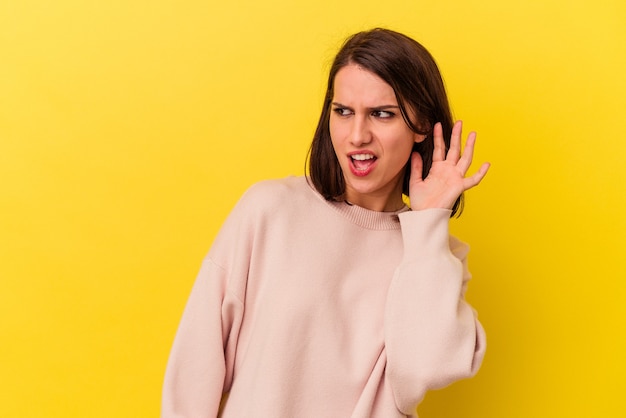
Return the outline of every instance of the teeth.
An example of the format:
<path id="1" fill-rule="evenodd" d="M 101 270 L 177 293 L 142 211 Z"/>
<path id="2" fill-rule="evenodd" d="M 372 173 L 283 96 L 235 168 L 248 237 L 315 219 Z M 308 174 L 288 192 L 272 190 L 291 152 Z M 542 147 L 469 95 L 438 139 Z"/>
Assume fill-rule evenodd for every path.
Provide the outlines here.
<path id="1" fill-rule="evenodd" d="M 351 156 L 352 159 L 362 161 L 375 158 L 374 157 L 374 156 L 370 154 L 355 154 Z"/>

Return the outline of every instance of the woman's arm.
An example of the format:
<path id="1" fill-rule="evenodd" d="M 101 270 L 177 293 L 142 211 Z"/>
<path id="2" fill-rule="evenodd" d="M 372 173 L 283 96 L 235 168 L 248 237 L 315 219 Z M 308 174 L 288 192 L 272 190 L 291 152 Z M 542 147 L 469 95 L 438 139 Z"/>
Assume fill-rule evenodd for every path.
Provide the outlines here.
<path id="1" fill-rule="evenodd" d="M 428 390 L 443 387 L 459 379 L 472 376 L 479 369 L 485 350 L 485 334 L 473 310 L 463 298 L 469 276 L 466 258 L 469 247 L 448 235 L 449 210 L 433 209 L 416 212 L 407 212 L 400 215 L 404 244 L 404 257 L 395 274 L 388 293 L 385 321 L 385 347 L 387 355 L 386 375 L 395 397 L 398 410 L 411 415 Z"/>
<path id="2" fill-rule="evenodd" d="M 226 271 L 207 258 L 203 264 L 190 295 L 174 341 L 166 371 L 163 389 L 162 406 L 162 418 L 187 417 L 217 417 L 223 393 L 232 377 L 232 356 L 228 353 L 234 349 L 243 311 L 242 303 L 230 292 L 226 289 Z"/>
<path id="3" fill-rule="evenodd" d="M 190 295 L 174 341 L 165 375 L 162 400 L 162 418 L 174 418 L 217 417 L 223 394 L 230 390 L 233 374 L 234 361 L 244 310 L 244 303 L 251 253 L 251 243 L 253 239 L 254 210 L 256 206 L 254 194 L 247 191 L 233 209 L 223 225 L 202 265 Z"/>
<path id="4" fill-rule="evenodd" d="M 468 246 L 450 237 L 448 227 L 452 205 L 463 192 L 478 185 L 489 169 L 489 163 L 483 163 L 476 174 L 465 176 L 472 162 L 476 133 L 470 133 L 462 156 L 461 151 L 462 122 L 457 121 L 451 131 L 450 150 L 446 153 L 441 123 L 433 127 L 433 163 L 426 178 L 422 180 L 422 158 L 417 152 L 413 153 L 409 191 L 412 211 L 400 215 L 404 249 L 403 260 L 397 269 L 388 294 L 385 322 L 385 346 L 387 354 L 386 373 L 400 411 L 411 415 L 427 390 L 445 386 L 456 380 L 474 375 L 481 364 L 485 349 L 485 334 L 472 308 L 463 299 L 470 275 L 467 268 Z"/>

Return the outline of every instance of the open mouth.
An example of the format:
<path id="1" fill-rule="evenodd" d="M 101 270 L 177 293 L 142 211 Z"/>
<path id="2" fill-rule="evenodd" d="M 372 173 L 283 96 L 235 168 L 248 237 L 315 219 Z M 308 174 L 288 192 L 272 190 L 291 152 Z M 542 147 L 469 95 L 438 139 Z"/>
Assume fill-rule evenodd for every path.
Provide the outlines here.
<path id="1" fill-rule="evenodd" d="M 369 170 L 377 159 L 374 155 L 368 153 L 366 154 L 354 154 L 350 155 L 350 160 L 351 158 L 352 165 L 357 172 L 365 172 Z"/>

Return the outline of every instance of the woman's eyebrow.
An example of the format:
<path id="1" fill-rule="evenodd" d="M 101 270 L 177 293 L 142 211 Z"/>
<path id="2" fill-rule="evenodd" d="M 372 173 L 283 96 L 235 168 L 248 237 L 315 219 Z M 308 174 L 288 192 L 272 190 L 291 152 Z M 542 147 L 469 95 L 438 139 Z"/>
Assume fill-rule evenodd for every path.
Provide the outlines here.
<path id="1" fill-rule="evenodd" d="M 377 106 L 369 108 L 369 110 L 380 110 L 395 109 L 399 109 L 399 106 L 397 105 L 383 105 L 381 106 Z"/>
<path id="2" fill-rule="evenodd" d="M 383 105 L 371 107 L 368 108 L 368 110 L 380 110 L 395 109 L 399 109 L 399 105 L 386 104 L 388 105 Z M 352 107 L 344 105 L 338 102 L 332 102 L 331 104 L 334 106 L 349 109 Z"/>

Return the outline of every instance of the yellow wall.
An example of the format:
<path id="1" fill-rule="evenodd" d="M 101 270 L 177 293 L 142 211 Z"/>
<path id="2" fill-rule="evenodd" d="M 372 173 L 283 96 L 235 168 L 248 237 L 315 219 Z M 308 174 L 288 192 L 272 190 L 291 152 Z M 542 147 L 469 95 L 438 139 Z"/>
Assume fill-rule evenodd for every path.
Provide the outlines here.
<path id="1" fill-rule="evenodd" d="M 245 188 L 259 179 L 303 173 L 304 159 L 316 120 L 327 66 L 340 41 L 350 32 L 382 25 L 410 34 L 430 48 L 443 68 L 456 116 L 479 132 L 478 159 L 492 161 L 492 170 L 482 186 L 468 194 L 466 214 L 453 225 L 454 232 L 472 244 L 471 265 L 475 278 L 468 294 L 488 332 L 490 349 L 479 376 L 430 394 L 419 410 L 425 418 L 626 417 L 623 399 L 626 344 L 625 330 L 626 146 L 623 123 L 626 106 L 626 4 L 621 0 L 563 0 L 311 1 L 303 5 L 294 1 L 118 0 L 88 1 L 0 0 L 0 417 L 145 417 L 158 415 L 162 375 L 173 335 L 201 259 L 230 208 Z"/>

